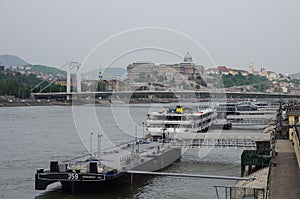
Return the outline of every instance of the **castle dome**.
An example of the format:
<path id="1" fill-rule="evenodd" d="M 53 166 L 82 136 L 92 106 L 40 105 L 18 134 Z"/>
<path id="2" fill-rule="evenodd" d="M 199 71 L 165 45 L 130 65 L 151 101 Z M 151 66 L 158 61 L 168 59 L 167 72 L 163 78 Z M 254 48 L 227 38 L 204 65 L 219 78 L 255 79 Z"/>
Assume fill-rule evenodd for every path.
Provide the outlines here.
<path id="1" fill-rule="evenodd" d="M 188 62 L 192 63 L 193 61 L 191 54 L 188 52 L 187 53 L 184 57 L 184 62 Z"/>

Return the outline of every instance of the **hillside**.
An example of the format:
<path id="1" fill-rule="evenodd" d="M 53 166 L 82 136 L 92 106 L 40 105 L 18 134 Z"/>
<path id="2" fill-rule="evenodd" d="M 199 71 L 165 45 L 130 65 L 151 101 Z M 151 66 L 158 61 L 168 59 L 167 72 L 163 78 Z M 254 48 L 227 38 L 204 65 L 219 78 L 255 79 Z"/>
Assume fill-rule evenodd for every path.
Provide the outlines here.
<path id="1" fill-rule="evenodd" d="M 30 63 L 28 63 L 22 59 L 14 55 L 0 55 L 0 65 L 8 67 L 15 66 L 20 66 L 27 65 Z"/>
<path id="2" fill-rule="evenodd" d="M 66 71 L 61 70 L 54 67 L 51 67 L 43 65 L 32 65 L 28 63 L 22 59 L 14 55 L 0 55 L 0 65 L 10 68 L 13 66 L 26 66 L 30 67 L 32 72 L 39 73 L 43 73 L 41 74 L 48 75 L 52 74 L 55 76 L 66 76 Z M 25 70 L 21 68 L 15 69 L 12 70 L 19 71 Z"/>
<path id="3" fill-rule="evenodd" d="M 18 72 L 17 73 L 9 71 L 4 71 L 6 72 L 0 72 L 0 96 L 15 96 L 17 98 L 29 98 L 31 92 L 39 92 L 40 90 L 41 89 L 46 87 L 49 83 L 48 81 L 44 81 L 33 74 L 28 75 L 26 74 L 22 74 Z M 43 91 L 45 92 L 65 92 L 66 88 L 62 86 L 54 85 L 50 86 Z M 35 87 L 36 87 L 33 91 L 31 90 Z M 37 88 L 36 85 L 40 85 Z M 0 98 L 1 101 L 1 97 Z"/>
<path id="4" fill-rule="evenodd" d="M 53 74 L 55 76 L 66 76 L 67 74 L 67 72 L 63 70 L 58 69 L 58 68 L 46 66 L 44 65 L 30 65 L 31 71 L 39 72 L 44 74 L 45 75 Z"/>

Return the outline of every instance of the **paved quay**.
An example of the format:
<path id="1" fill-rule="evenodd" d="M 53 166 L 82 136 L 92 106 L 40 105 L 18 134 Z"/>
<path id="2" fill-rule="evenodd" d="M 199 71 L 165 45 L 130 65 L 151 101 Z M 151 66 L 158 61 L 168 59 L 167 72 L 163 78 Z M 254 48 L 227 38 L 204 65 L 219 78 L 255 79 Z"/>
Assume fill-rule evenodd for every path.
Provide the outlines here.
<path id="1" fill-rule="evenodd" d="M 277 140 L 275 148 L 279 155 L 272 158 L 272 162 L 277 162 L 276 167 L 272 166 L 271 170 L 270 181 L 270 199 L 300 199 L 300 185 L 299 187 L 300 179 L 300 171 L 297 162 L 296 157 L 291 141 L 287 140 Z"/>

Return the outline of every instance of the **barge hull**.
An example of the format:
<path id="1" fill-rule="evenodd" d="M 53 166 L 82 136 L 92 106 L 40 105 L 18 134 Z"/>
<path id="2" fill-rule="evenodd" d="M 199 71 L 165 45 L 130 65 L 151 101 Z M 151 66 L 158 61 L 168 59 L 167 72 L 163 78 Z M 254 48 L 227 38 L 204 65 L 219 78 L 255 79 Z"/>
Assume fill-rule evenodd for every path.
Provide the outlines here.
<path id="1" fill-rule="evenodd" d="M 49 184 L 56 182 L 60 182 L 62 186 L 62 191 L 69 192 L 73 194 L 80 191 L 93 191 L 91 192 L 103 191 L 107 189 L 114 188 L 126 184 L 131 184 L 133 181 L 133 174 L 129 174 L 126 170 L 113 173 L 99 174 L 101 173 L 87 173 L 83 174 L 81 173 L 55 172 L 46 172 L 38 170 L 35 177 L 35 190 L 45 190 Z M 175 148 L 172 147 L 160 149 L 158 147 L 157 150 L 154 154 L 150 154 L 145 157 L 141 157 L 139 162 L 127 169 L 141 171 L 158 171 L 165 168 L 177 160 L 181 157 L 181 148 Z M 75 175 L 75 179 L 70 179 L 69 177 L 74 175 Z M 87 181 L 87 177 L 91 177 L 94 176 L 94 179 L 90 178 Z M 137 174 L 136 176 L 141 176 Z"/>

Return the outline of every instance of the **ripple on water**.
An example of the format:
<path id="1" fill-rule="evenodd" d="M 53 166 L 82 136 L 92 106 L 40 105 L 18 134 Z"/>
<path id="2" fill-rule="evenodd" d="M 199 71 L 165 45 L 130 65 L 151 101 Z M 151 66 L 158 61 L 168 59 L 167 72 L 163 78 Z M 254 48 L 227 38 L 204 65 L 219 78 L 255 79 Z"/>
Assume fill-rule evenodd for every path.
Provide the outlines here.
<path id="1" fill-rule="evenodd" d="M 0 108 L 1 133 L 0 146 L 0 198 L 31 198 L 46 192 L 34 191 L 34 174 L 37 168 L 48 167 L 50 160 L 63 160 L 79 156 L 87 153 L 78 136 L 73 120 L 71 107 L 28 107 Z M 50 194 L 41 198 L 51 198 L 55 199 L 68 198 L 78 198 L 82 199 L 93 198 L 144 198 L 212 198 L 216 197 L 213 185 L 224 185 L 229 186 L 235 183 L 232 181 L 225 181 L 189 178 L 176 178 L 170 177 L 156 176 L 147 178 L 140 183 L 134 184 L 133 188 L 127 187 L 123 187 L 111 193 L 106 193 L 94 195 L 92 194 L 73 196 L 62 194 L 58 190 L 54 189 Z M 181 160 L 164 170 L 168 172 L 176 172 L 195 173 L 217 175 L 239 175 L 240 171 L 239 164 L 241 151 L 230 149 L 213 149 L 205 157 L 199 156 L 199 151 L 193 150 L 186 152 Z M 118 106 L 114 113 L 119 109 L 123 113 L 129 113 L 132 120 L 118 120 L 119 124 L 114 122 L 115 118 L 109 106 L 96 106 L 97 115 L 101 126 L 115 143 L 119 143 L 132 138 L 126 134 L 134 131 L 136 124 L 141 129 L 142 123 L 146 118 L 148 111 L 154 108 L 150 105 L 144 105 L 140 104 L 136 106 L 129 106 L 129 112 L 127 106 Z M 241 130 L 233 130 L 238 135 Z M 249 133 L 249 131 L 245 131 L 241 133 Z"/>

